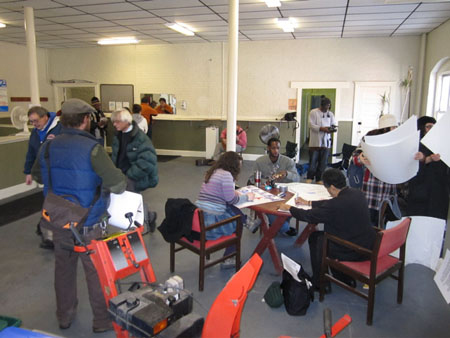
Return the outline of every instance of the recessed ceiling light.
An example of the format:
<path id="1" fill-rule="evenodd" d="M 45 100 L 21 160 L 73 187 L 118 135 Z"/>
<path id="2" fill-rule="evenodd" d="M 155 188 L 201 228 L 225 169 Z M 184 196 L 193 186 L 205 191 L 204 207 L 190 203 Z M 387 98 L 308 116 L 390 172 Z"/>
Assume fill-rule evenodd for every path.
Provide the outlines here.
<path id="1" fill-rule="evenodd" d="M 99 40 L 97 43 L 101 45 L 107 45 L 126 44 L 134 44 L 139 43 L 139 39 L 138 41 L 135 37 L 117 37 L 113 38 L 108 38 Z"/>
<path id="2" fill-rule="evenodd" d="M 277 25 L 281 28 L 282 28 L 284 32 L 294 32 L 294 29 L 297 25 L 296 20 L 292 18 L 278 18 L 277 21 Z"/>
<path id="3" fill-rule="evenodd" d="M 6 26 L 6 24 L 0 22 L 0 28 L 5 28 Z"/>
<path id="4" fill-rule="evenodd" d="M 269 7 L 279 7 L 281 6 L 281 2 L 278 0 L 265 0 L 266 5 Z"/>
<path id="5" fill-rule="evenodd" d="M 176 31 L 187 36 L 194 36 L 195 34 L 192 29 L 188 25 L 181 23 L 167 23 L 164 25 L 171 29 Z"/>

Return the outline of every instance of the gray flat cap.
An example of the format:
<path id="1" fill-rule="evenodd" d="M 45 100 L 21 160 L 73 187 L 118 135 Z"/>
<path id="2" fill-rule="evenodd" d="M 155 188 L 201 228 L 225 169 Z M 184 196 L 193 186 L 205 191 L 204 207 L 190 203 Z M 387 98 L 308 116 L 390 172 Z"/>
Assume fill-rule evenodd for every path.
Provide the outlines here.
<path id="1" fill-rule="evenodd" d="M 61 106 L 62 115 L 71 114 L 72 114 L 95 113 L 96 111 L 93 107 L 84 101 L 76 98 L 71 98 L 73 99 L 69 99 L 63 103 L 62 108 Z"/>

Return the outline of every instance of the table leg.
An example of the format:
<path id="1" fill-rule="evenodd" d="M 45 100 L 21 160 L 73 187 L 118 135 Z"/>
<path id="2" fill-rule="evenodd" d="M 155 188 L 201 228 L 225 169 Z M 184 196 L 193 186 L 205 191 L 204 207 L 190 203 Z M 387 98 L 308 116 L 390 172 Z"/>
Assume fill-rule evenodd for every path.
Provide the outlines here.
<path id="1" fill-rule="evenodd" d="M 257 212 L 258 217 L 261 219 L 261 227 L 263 231 L 263 236 L 254 251 L 254 253 L 257 253 L 261 256 L 268 246 L 272 260 L 275 269 L 280 275 L 283 269 L 280 257 L 274 241 L 274 238 L 277 234 L 288 217 L 289 216 L 278 216 L 273 224 L 269 228 L 266 223 L 263 216 L 261 212 Z"/>
<path id="2" fill-rule="evenodd" d="M 298 246 L 302 246 L 306 240 L 307 240 L 311 233 L 315 232 L 317 224 L 314 224 L 308 223 L 305 228 L 295 242 L 294 245 L 300 247 Z"/>

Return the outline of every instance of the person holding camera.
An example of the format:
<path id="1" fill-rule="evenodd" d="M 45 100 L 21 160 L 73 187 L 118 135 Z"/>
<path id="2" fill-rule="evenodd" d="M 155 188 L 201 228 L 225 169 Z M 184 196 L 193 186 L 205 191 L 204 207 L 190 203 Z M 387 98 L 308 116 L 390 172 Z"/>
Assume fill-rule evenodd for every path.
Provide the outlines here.
<path id="1" fill-rule="evenodd" d="M 331 103 L 330 99 L 324 96 L 321 99 L 321 103 L 319 108 L 316 108 L 310 111 L 309 118 L 309 127 L 310 131 L 309 144 L 309 156 L 310 154 L 309 168 L 307 174 L 307 182 L 310 183 L 316 178 L 316 182 L 321 183 L 321 177 L 327 166 L 329 151 L 331 147 L 331 134 L 337 130 L 334 114 L 330 111 Z"/>

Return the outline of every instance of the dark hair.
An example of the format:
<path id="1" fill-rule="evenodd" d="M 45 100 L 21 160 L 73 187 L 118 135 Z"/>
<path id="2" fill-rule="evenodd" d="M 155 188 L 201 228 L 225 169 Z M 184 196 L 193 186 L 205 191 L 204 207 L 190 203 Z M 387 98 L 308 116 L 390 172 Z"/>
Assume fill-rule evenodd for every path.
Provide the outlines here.
<path id="1" fill-rule="evenodd" d="M 28 117 L 32 114 L 35 113 L 41 118 L 47 115 L 48 116 L 49 116 L 49 112 L 44 108 L 40 106 L 32 106 L 28 111 L 27 115 Z"/>
<path id="2" fill-rule="evenodd" d="M 162 102 L 167 103 L 167 102 L 165 98 L 161 98 L 160 97 L 159 102 L 164 101 Z"/>
<path id="3" fill-rule="evenodd" d="M 426 124 L 430 123 L 435 124 L 436 124 L 436 120 L 432 117 L 428 116 L 421 116 L 417 121 L 417 127 L 419 131 L 420 129 L 420 138 L 423 138 L 425 135 L 426 134 L 425 129 Z"/>
<path id="4" fill-rule="evenodd" d="M 341 189 L 347 186 L 346 178 L 345 177 L 343 173 L 338 169 L 332 168 L 325 170 L 322 176 L 322 180 L 324 184 L 325 187 L 328 188 L 332 185 L 338 189 Z"/>
<path id="5" fill-rule="evenodd" d="M 62 114 L 60 118 L 61 125 L 64 127 L 69 128 L 76 128 L 80 126 L 84 121 L 85 116 L 90 116 L 90 113 L 81 113 L 77 114 Z"/>
<path id="6" fill-rule="evenodd" d="M 150 104 L 151 107 L 154 108 L 157 106 L 157 102 L 156 101 L 152 101 Z"/>
<path id="7" fill-rule="evenodd" d="M 237 180 L 241 168 L 242 156 L 237 153 L 233 151 L 228 151 L 223 154 L 220 157 L 206 173 L 205 178 L 205 183 L 208 183 L 213 173 L 218 169 L 222 169 L 226 171 L 230 172 L 234 179 Z"/>
<path id="8" fill-rule="evenodd" d="M 99 98 L 98 98 L 94 96 L 94 97 L 91 98 L 91 104 L 100 102 Z"/>
<path id="9" fill-rule="evenodd" d="M 385 127 L 387 128 L 376 129 L 369 131 L 366 135 L 368 136 L 381 135 L 391 131 L 391 127 Z"/>
<path id="10" fill-rule="evenodd" d="M 133 104 L 132 110 L 133 114 L 139 114 L 141 112 L 142 108 L 139 104 Z"/>
<path id="11" fill-rule="evenodd" d="M 321 104 L 320 102 L 321 107 L 323 107 L 327 105 L 331 105 L 331 100 L 328 98 L 324 96 L 324 97 L 321 98 Z"/>
<path id="12" fill-rule="evenodd" d="M 147 103 L 147 105 L 150 101 L 150 97 L 149 96 L 145 96 L 141 98 L 141 103 Z"/>
<path id="13" fill-rule="evenodd" d="M 280 140 L 278 138 L 274 137 L 273 137 L 269 139 L 267 143 L 267 146 L 270 147 L 273 142 L 276 142 L 281 144 Z"/>

